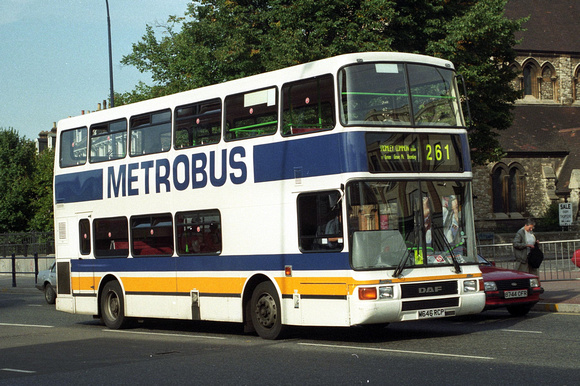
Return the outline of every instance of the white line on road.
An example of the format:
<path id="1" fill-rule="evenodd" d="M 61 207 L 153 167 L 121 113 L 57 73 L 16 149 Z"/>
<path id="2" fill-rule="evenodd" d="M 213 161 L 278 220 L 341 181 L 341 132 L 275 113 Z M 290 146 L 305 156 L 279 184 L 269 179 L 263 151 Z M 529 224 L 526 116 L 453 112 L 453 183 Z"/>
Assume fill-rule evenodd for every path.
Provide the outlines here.
<path id="1" fill-rule="evenodd" d="M 523 333 L 530 333 L 537 334 L 541 334 L 544 332 L 538 331 L 522 330 L 506 329 L 502 329 L 502 331 L 510 332 Z"/>
<path id="2" fill-rule="evenodd" d="M 147 335 L 160 336 L 183 337 L 194 338 L 213 339 L 224 340 L 227 338 L 220 337 L 202 336 L 194 335 L 178 334 L 162 333 L 142 332 L 134 331 L 112 330 L 108 329 L 104 329 L 103 331 L 117 333 L 132 334 Z"/>
<path id="3" fill-rule="evenodd" d="M 39 325 L 25 324 L 7 323 L 0 323 L 0 326 L 5 326 L 24 327 L 28 327 L 47 328 L 52 328 L 55 326 L 43 325 Z"/>
<path id="4" fill-rule="evenodd" d="M 20 369 L 2 368 L 0 371 L 14 372 L 21 373 L 26 373 L 31 374 L 36 373 L 36 371 L 24 370 Z"/>
<path id="5" fill-rule="evenodd" d="M 402 350 L 374 348 L 354 346 L 330 345 L 322 344 L 300 343 L 298 344 L 303 345 L 319 347 L 334 348 L 351 349 L 371 351 L 391 352 L 398 353 L 413 354 L 433 356 L 455 357 L 462 358 L 477 359 L 492 360 L 495 358 L 491 357 L 476 356 L 457 354 L 450 354 L 430 352 L 425 352 Z"/>

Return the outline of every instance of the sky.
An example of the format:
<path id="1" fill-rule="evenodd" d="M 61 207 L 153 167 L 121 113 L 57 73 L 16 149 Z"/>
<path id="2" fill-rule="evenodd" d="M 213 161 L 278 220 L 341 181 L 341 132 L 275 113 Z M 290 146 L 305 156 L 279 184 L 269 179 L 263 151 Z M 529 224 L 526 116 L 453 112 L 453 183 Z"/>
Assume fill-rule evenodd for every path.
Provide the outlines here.
<path id="1" fill-rule="evenodd" d="M 66 117 L 80 115 L 82 110 L 95 112 L 98 103 L 109 99 L 110 93 L 107 12 L 105 0 L 0 0 L 0 129 L 13 128 L 22 137 L 34 140 L 40 131 L 49 131 L 54 123 Z M 120 64 L 122 57 L 132 52 L 132 45 L 139 42 L 145 33 L 146 25 L 157 26 L 166 22 L 169 15 L 184 16 L 189 0 L 108 0 L 111 24 L 114 89 L 117 93 L 130 91 L 141 81 L 152 84 L 149 74 L 142 74 L 136 68 Z M 162 36 L 162 28 L 156 30 L 158 38 Z"/>

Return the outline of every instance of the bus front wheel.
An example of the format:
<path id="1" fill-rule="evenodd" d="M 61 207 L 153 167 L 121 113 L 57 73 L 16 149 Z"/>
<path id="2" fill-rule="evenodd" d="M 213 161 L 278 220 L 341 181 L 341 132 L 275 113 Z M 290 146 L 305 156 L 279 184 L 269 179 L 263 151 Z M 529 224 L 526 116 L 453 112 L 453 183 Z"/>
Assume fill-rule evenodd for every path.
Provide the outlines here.
<path id="1" fill-rule="evenodd" d="M 271 282 L 262 282 L 256 286 L 253 292 L 251 300 L 251 318 L 254 327 L 259 336 L 265 339 L 276 339 L 282 336 L 283 328 L 281 321 L 281 312 L 280 301 L 276 290 L 274 286 Z"/>
<path id="2" fill-rule="evenodd" d="M 121 287 L 117 281 L 112 281 L 105 284 L 101 298 L 101 319 L 108 328 L 113 329 L 119 329 L 125 327 L 127 323 L 127 319 L 125 316 L 123 293 Z"/>

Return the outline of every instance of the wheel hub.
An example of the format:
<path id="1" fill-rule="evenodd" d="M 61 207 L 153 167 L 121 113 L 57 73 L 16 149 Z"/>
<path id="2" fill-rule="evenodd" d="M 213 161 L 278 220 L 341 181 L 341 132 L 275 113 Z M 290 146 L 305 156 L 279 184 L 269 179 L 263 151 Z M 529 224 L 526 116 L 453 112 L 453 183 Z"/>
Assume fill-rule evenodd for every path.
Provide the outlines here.
<path id="1" fill-rule="evenodd" d="M 277 317 L 277 311 L 275 301 L 273 297 L 268 294 L 261 296 L 256 305 L 256 309 L 257 319 L 260 324 L 265 327 L 270 327 L 274 325 Z"/>

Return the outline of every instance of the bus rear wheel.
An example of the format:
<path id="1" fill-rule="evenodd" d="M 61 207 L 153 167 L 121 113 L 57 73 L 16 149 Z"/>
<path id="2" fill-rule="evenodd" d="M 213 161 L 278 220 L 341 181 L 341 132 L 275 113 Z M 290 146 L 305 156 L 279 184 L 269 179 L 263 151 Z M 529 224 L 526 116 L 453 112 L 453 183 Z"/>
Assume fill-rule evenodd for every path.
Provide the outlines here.
<path id="1" fill-rule="evenodd" d="M 274 286 L 271 282 L 262 282 L 256 286 L 253 292 L 251 300 L 251 317 L 254 328 L 260 337 L 267 339 L 277 339 L 281 337 L 284 327 L 281 322 L 281 312 L 280 301 L 276 290 Z"/>
<path id="2" fill-rule="evenodd" d="M 120 329 L 126 326 L 129 320 L 125 316 L 123 293 L 121 287 L 117 281 L 112 281 L 105 284 L 101 298 L 100 306 L 101 308 L 101 319 L 108 328 L 113 329 Z"/>

